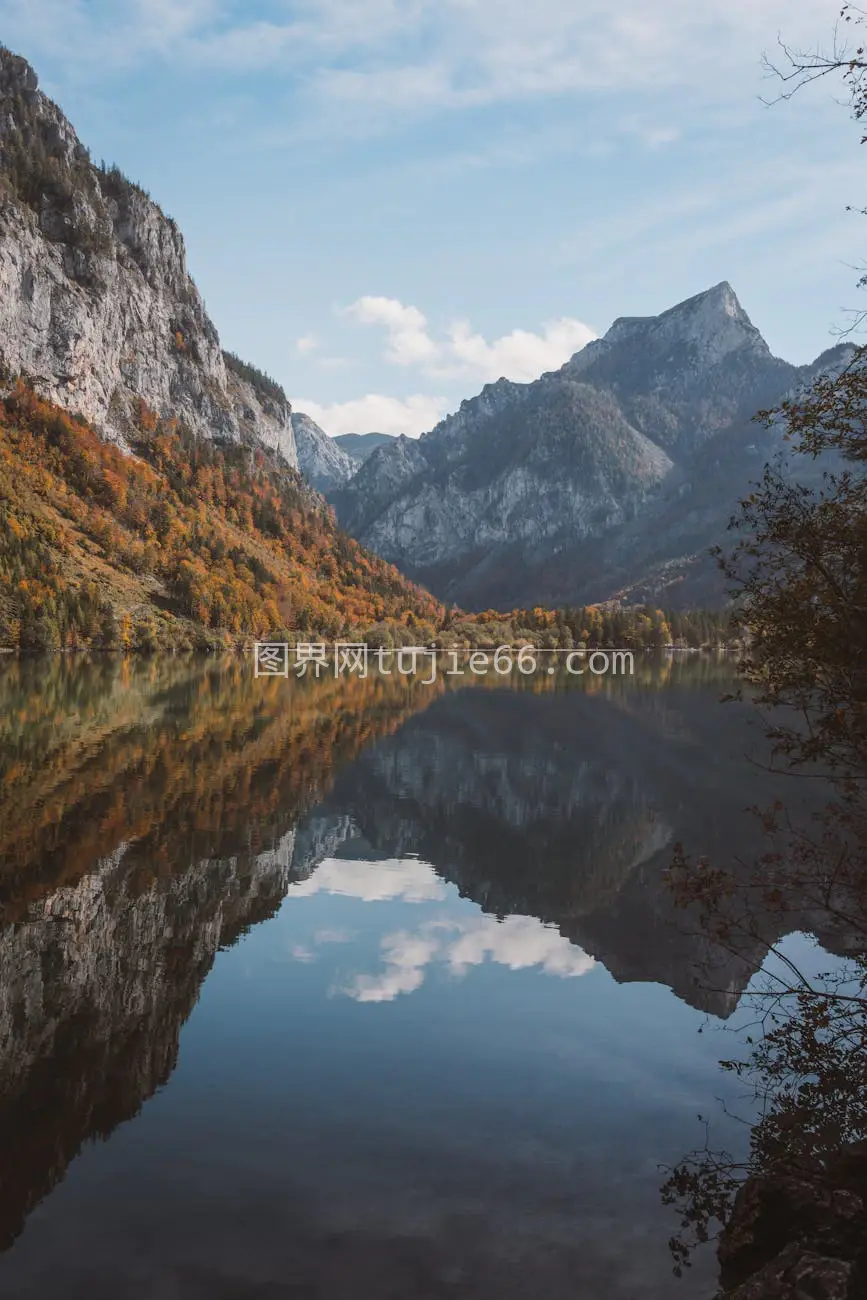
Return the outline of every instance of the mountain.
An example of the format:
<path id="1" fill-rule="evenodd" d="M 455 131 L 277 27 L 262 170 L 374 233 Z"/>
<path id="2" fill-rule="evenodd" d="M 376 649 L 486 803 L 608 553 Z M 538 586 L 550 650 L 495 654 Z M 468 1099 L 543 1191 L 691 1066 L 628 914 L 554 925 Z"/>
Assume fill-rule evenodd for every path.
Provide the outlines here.
<path id="1" fill-rule="evenodd" d="M 394 441 L 394 436 L 377 432 L 372 432 L 364 434 L 351 433 L 337 436 L 332 440 L 339 445 L 341 449 L 360 463 L 366 460 L 373 452 L 381 446 L 386 446 Z"/>
<path id="2" fill-rule="evenodd" d="M 294 414 L 279 383 L 224 349 L 187 269 L 183 239 L 173 219 L 115 167 L 96 166 L 59 108 L 39 90 L 36 74 L 24 60 L 0 47 L 0 393 L 8 503 L 0 512 L 0 528 L 24 531 L 8 548 L 28 551 L 0 575 L 0 640 L 13 643 L 34 610 L 62 625 L 64 609 L 46 609 L 92 579 L 100 590 L 85 600 L 98 622 L 128 615 L 142 625 L 179 615 L 231 636 L 274 626 L 273 613 L 295 630 L 353 629 L 397 615 L 400 603 L 425 620 L 435 603 L 374 563 L 359 589 L 360 552 L 349 553 L 319 499 L 290 477 L 297 468 L 329 499 L 348 533 L 444 599 L 477 609 L 593 602 L 616 596 L 682 606 L 721 599 L 720 582 L 706 550 L 724 537 L 731 509 L 782 443 L 778 433 L 752 425 L 750 417 L 847 355 L 842 346 L 800 369 L 773 356 L 728 284 L 720 284 L 653 318 L 623 318 L 559 369 L 527 385 L 498 380 L 417 441 L 374 433 L 330 440 L 307 415 Z M 143 477 L 135 460 L 117 461 L 92 442 L 84 426 L 168 476 L 160 486 Z M 213 511 L 216 534 L 206 540 L 193 519 L 196 492 Z M 76 517 L 88 526 L 76 537 L 62 498 L 72 475 Z M 39 455 L 48 456 L 50 492 L 39 495 Z M 35 406 L 14 385 L 18 381 L 59 414 Z M 291 535 L 290 561 L 273 561 Z M 186 560 L 197 575 L 180 574 Z"/>
<path id="3" fill-rule="evenodd" d="M 288 403 L 278 385 L 223 352 L 216 329 L 187 270 L 184 242 L 178 227 L 142 189 L 125 178 L 117 168 L 96 167 L 62 111 L 38 89 L 37 75 L 25 60 L 0 47 L 0 360 L 7 374 L 27 376 L 40 394 L 66 410 L 82 414 L 101 434 L 125 444 L 141 402 L 158 416 L 176 418 L 199 436 L 259 445 L 277 452 L 290 467 L 298 466 Z"/>
<path id="4" fill-rule="evenodd" d="M 279 384 L 223 348 L 186 267 L 183 239 L 173 220 L 115 168 L 96 167 L 61 111 L 39 89 L 35 73 L 25 61 L 0 47 L 0 649 L 214 647 L 268 637 L 358 635 L 384 618 L 436 625 L 442 610 L 433 599 L 337 529 L 332 513 L 299 475 L 291 406 Z M 331 458 L 348 475 L 356 465 L 335 447 Z M 323 434 L 299 416 L 306 444 Z"/>
<path id="5" fill-rule="evenodd" d="M 722 538 L 736 502 L 782 444 L 779 433 L 752 424 L 752 416 L 848 356 L 843 346 L 825 352 L 812 366 L 798 368 L 774 356 L 727 283 L 722 283 L 654 317 L 617 319 L 603 338 L 590 343 L 558 370 L 524 385 L 500 378 L 415 442 L 402 437 L 374 452 L 345 486 L 331 495 L 342 524 L 354 535 L 443 598 L 476 609 L 597 601 L 620 595 L 678 605 L 723 598 L 707 549 Z"/>
<path id="6" fill-rule="evenodd" d="M 336 439 L 332 439 L 305 413 L 293 412 L 291 418 L 297 453 L 299 468 L 307 481 L 318 491 L 324 494 L 344 486 L 357 470 L 359 462 L 338 445 Z"/>

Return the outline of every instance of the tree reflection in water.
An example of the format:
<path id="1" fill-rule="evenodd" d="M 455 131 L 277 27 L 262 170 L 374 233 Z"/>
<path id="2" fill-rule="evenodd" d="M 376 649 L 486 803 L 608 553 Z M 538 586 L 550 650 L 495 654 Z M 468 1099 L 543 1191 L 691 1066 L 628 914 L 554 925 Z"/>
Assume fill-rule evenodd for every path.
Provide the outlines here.
<path id="1" fill-rule="evenodd" d="M 813 829 L 799 832 L 783 825 L 781 808 L 767 816 L 767 833 L 775 842 L 747 874 L 689 862 L 678 853 L 670 877 L 679 902 L 700 907 L 701 923 L 720 945 L 734 951 L 768 933 L 786 932 L 785 916 L 796 913 L 833 938 L 837 959 L 810 944 L 770 944 L 771 958 L 744 996 L 737 1031 L 741 1038 L 741 1053 L 721 1061 L 721 1067 L 745 1082 L 744 1122 L 751 1126 L 748 1154 L 743 1160 L 713 1146 L 713 1121 L 706 1121 L 707 1142 L 670 1171 L 662 1196 L 681 1210 L 682 1232 L 670 1242 L 678 1275 L 696 1243 L 707 1241 L 715 1225 L 725 1225 L 718 1247 L 724 1293 L 739 1297 L 811 1294 L 846 1297 L 867 1294 L 867 923 L 867 883 L 862 813 L 857 800 L 833 805 Z M 810 1278 L 824 1290 L 795 1291 L 796 1282 L 803 1287 Z"/>

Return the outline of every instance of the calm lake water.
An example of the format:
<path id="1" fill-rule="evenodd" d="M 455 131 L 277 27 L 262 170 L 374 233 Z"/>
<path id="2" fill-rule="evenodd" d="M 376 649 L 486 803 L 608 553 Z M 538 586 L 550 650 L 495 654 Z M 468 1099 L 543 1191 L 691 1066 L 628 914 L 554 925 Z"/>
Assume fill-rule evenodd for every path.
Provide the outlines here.
<path id="1" fill-rule="evenodd" d="M 771 801 L 780 785 L 746 758 L 759 741 L 743 710 L 720 702 L 731 668 L 706 659 L 639 663 L 635 679 L 480 681 L 461 689 L 377 680 L 256 681 L 247 662 L 123 661 L 0 664 L 0 1295 L 11 1300 L 446 1300 L 695 1300 L 715 1293 L 712 1251 L 677 1282 L 666 1245 L 678 1221 L 660 1201 L 661 1168 L 705 1140 L 697 1115 L 713 1115 L 715 1137 L 737 1147 L 745 1131 L 724 1122 L 717 1099 L 733 1095 L 716 1062 L 730 1050 L 739 997 L 765 956 L 717 952 L 691 916 L 676 910 L 662 875 L 679 840 L 695 854 L 749 854 L 760 837 L 746 806 Z"/>

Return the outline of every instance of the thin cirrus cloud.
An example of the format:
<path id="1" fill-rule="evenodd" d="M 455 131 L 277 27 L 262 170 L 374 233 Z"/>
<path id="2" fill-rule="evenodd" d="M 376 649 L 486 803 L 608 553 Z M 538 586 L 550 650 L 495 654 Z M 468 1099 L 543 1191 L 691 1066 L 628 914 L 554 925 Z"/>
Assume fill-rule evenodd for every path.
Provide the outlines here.
<path id="1" fill-rule="evenodd" d="M 295 349 L 298 354 L 302 355 L 306 355 L 317 350 L 319 346 L 319 339 L 313 334 L 309 334 L 297 338 L 295 342 Z"/>
<path id="2" fill-rule="evenodd" d="M 397 106 L 412 114 L 597 90 L 627 91 L 694 86 L 717 98 L 733 94 L 733 74 L 744 72 L 743 49 L 760 49 L 781 30 L 812 40 L 829 25 L 828 0 L 704 0 L 661 0 L 651 7 L 646 0 L 537 0 L 531 7 L 521 0 L 417 0 L 304 0 L 299 4 L 228 4 L 210 0 L 79 0 L 45 0 L 42 17 L 32 0 L 6 0 L 0 11 L 15 26 L 26 23 L 36 36 L 45 10 L 57 15 L 56 30 L 43 32 L 44 43 L 75 35 L 74 51 L 94 59 L 113 48 L 131 61 L 158 55 L 239 75 L 288 67 L 305 80 L 312 109 L 324 103 L 385 113 Z"/>
<path id="3" fill-rule="evenodd" d="M 225 291 L 221 316 L 256 341 L 246 352 L 314 401 L 296 401 L 331 433 L 380 430 L 418 436 L 483 383 L 502 375 L 522 381 L 560 364 L 556 337 L 573 332 L 567 353 L 580 347 L 582 324 L 562 312 L 586 312 L 601 325 L 623 312 L 666 306 L 680 297 L 725 277 L 769 302 L 769 342 L 776 322 L 783 346 L 816 352 L 803 321 L 816 317 L 823 332 L 841 305 L 839 268 L 857 261 L 857 248 L 836 230 L 844 204 L 857 201 L 857 178 L 826 185 L 826 164 L 850 144 L 830 134 L 841 115 L 830 82 L 821 82 L 763 125 L 757 97 L 772 98 L 782 87 L 762 76 L 761 57 L 781 36 L 796 49 L 832 44 L 835 12 L 826 0 L 619 0 L 375 0 L 0 0 L 3 41 L 34 61 L 47 89 L 71 109 L 117 124 L 95 132 L 95 143 L 119 150 L 195 228 L 196 205 L 187 158 L 213 169 L 215 155 L 243 159 L 252 216 L 257 192 L 264 196 L 259 224 L 267 236 L 281 201 L 303 213 L 307 194 L 331 216 L 312 228 L 293 216 L 291 256 L 309 240 L 308 275 L 300 275 L 276 245 L 267 276 L 275 282 L 273 315 L 241 287 Z M 301 334 L 318 303 L 354 297 L 361 272 L 373 287 L 388 286 L 402 315 L 354 322 L 384 333 L 388 368 L 314 349 L 272 342 Z M 450 276 L 433 283 L 426 263 L 428 231 L 436 231 L 445 250 L 455 240 L 454 267 L 475 266 L 464 305 L 449 300 Z M 794 264 L 812 277 L 797 313 L 776 305 L 775 266 L 784 285 Z M 770 172 L 782 160 L 798 171 L 775 213 L 767 202 Z M 320 255 L 327 240 L 342 240 L 351 220 L 354 266 Z M 524 170 L 519 202 L 493 202 L 509 180 L 506 169 Z M 208 211 L 206 221 L 228 243 L 232 216 Z M 674 214 L 642 235 L 660 195 Z M 532 329 L 513 329 L 528 283 Z M 203 275 L 222 276 L 220 260 L 198 252 Z M 287 375 L 279 368 L 287 352 L 311 369 Z M 171 106 L 172 134 L 145 104 Z M 371 212 L 382 213 L 381 231 L 365 226 Z M 813 219 L 836 228 L 820 241 Z M 394 373 L 414 376 L 399 390 L 390 383 Z M 410 302 L 424 302 L 436 330 Z M 580 283 L 581 305 L 566 295 Z M 490 249 L 477 236 L 491 230 Z"/>
<path id="4" fill-rule="evenodd" d="M 793 42 L 813 43 L 833 19 L 826 0 L 704 0 L 661 0 L 652 7 L 644 0 L 536 0 L 532 7 L 519 0 L 312 0 L 233 3 L 223 0 L 0 0 L 6 39 L 24 40 L 35 48 L 68 50 L 75 63 L 122 68 L 154 58 L 238 77 L 269 72 L 297 77 L 309 116 L 329 128 L 363 123 L 393 129 L 403 121 L 439 111 L 471 110 L 497 104 L 592 93 L 644 93 L 654 97 L 688 88 L 706 99 L 734 100 L 756 76 L 759 54 L 782 29 Z"/>

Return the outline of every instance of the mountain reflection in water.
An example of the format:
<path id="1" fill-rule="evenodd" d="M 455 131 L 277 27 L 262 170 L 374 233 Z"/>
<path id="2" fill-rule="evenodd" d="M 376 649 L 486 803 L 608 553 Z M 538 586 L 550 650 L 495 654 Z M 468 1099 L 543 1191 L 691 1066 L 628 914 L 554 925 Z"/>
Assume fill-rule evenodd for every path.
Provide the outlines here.
<path id="1" fill-rule="evenodd" d="M 110 659 L 6 664 L 0 672 L 0 1255 L 0 1295 L 12 1297 L 406 1298 L 577 1297 L 623 1300 L 713 1294 L 713 1260 L 700 1260 L 687 1282 L 673 1283 L 666 1247 L 671 1217 L 657 1204 L 658 1167 L 692 1142 L 695 1114 L 721 1092 L 713 1035 L 697 1036 L 705 1015 L 727 1018 L 766 952 L 717 950 L 690 917 L 676 912 L 663 876 L 676 842 L 719 856 L 749 852 L 758 830 L 743 810 L 776 794 L 774 780 L 745 760 L 752 738 L 739 709 L 718 705 L 731 671 L 713 660 L 640 661 L 634 680 L 477 682 L 462 690 L 390 680 L 255 681 L 247 663 Z"/>

